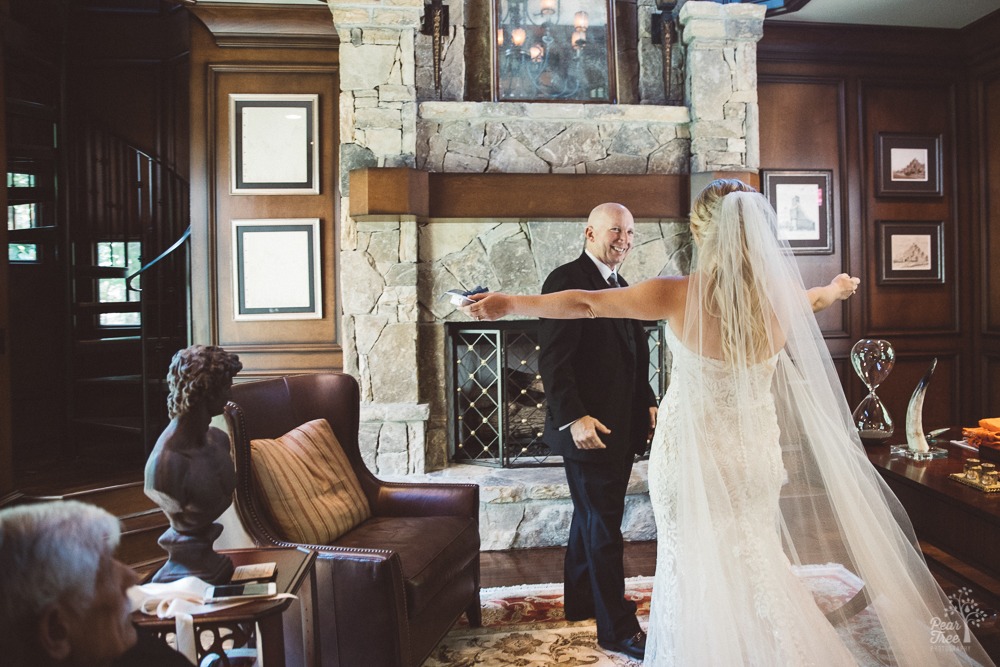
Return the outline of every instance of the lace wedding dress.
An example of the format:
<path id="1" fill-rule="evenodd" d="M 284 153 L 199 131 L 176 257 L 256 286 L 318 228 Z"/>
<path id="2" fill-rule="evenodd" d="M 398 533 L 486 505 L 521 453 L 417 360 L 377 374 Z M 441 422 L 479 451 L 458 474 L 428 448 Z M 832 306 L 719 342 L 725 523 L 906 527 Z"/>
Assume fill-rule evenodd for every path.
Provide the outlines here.
<path id="1" fill-rule="evenodd" d="M 721 200 L 718 236 L 703 239 L 689 285 L 685 318 L 675 332 L 668 321 L 665 337 L 673 357 L 669 388 L 662 402 L 649 462 L 649 488 L 658 531 L 658 556 L 644 665 L 655 667 L 897 665 L 901 666 L 993 664 L 929 572 L 902 506 L 866 459 L 825 342 L 808 303 L 795 260 L 785 244 L 775 239 L 773 212 L 760 194 L 734 193 Z M 864 586 L 854 603 L 827 618 L 800 574 L 820 565 Z M 772 322 L 754 331 L 750 324 L 763 308 Z M 767 344 L 753 346 L 763 333 Z"/>

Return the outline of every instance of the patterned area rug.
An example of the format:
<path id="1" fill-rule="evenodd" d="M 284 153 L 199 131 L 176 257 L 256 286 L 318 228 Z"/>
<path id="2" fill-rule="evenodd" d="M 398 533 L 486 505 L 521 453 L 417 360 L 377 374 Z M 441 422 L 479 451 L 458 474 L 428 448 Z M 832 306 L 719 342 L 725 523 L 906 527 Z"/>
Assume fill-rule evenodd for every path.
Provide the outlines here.
<path id="1" fill-rule="evenodd" d="M 583 665 L 598 667 L 613 667 L 635 666 L 643 664 L 624 655 L 605 651 L 597 645 L 594 621 L 569 622 L 565 619 L 563 611 L 563 587 L 561 583 L 481 589 L 483 627 L 470 629 L 464 616 L 438 646 L 423 667 L 539 667 Z M 626 581 L 626 596 L 637 603 L 640 622 L 644 628 L 648 620 L 653 577 L 638 577 Z"/>
<path id="2" fill-rule="evenodd" d="M 471 629 L 463 617 L 429 657 L 423 667 L 539 667 L 587 665 L 597 667 L 637 666 L 642 664 L 623 655 L 605 651 L 597 645 L 594 621 L 568 622 L 563 615 L 562 583 L 482 589 L 483 627 Z M 798 573 L 810 588 L 824 612 L 837 608 L 852 598 L 861 586 L 861 581 L 838 565 L 802 567 Z M 873 624 L 864 610 L 851 619 L 850 624 L 839 630 L 861 665 L 877 665 L 887 652 L 871 631 Z M 626 580 L 626 596 L 637 603 L 640 623 L 645 629 L 648 622 L 653 577 L 638 577 Z"/>

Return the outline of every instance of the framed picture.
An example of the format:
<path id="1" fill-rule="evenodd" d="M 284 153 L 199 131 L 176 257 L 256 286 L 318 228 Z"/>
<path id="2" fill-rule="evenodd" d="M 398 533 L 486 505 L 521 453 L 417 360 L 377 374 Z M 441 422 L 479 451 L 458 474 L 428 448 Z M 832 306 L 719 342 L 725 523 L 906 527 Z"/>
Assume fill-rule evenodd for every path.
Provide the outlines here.
<path id="1" fill-rule="evenodd" d="M 876 158 L 876 194 L 882 196 L 942 196 L 942 176 L 941 172 L 942 156 L 942 135 L 928 136 L 903 134 L 879 133 L 877 137 Z"/>
<path id="2" fill-rule="evenodd" d="M 777 232 L 779 239 L 785 239 L 795 254 L 832 254 L 834 247 L 831 198 L 832 171 L 826 170 L 814 171 L 764 171 L 764 192 L 777 214 Z"/>
<path id="3" fill-rule="evenodd" d="M 231 188 L 232 194 L 292 194 L 319 194 L 318 94 L 230 94 Z"/>
<path id="4" fill-rule="evenodd" d="M 322 291 L 320 259 L 319 219 L 258 219 L 232 221 L 234 320 L 283 320 L 320 319 L 322 315 Z"/>
<path id="5" fill-rule="evenodd" d="M 944 283 L 944 225 L 942 221 L 922 222 L 877 221 L 878 246 L 878 283 L 883 284 L 897 284 Z"/>

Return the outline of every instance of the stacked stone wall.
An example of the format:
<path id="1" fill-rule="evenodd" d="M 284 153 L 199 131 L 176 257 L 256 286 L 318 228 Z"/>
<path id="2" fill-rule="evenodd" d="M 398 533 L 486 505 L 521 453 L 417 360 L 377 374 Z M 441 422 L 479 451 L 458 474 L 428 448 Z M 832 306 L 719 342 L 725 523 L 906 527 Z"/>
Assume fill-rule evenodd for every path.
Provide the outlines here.
<path id="1" fill-rule="evenodd" d="M 479 284 L 515 292 L 536 292 L 548 271 L 578 253 L 583 230 L 580 222 L 495 221 L 484 210 L 482 219 L 466 223 L 423 221 L 404 217 L 391 221 L 354 221 L 349 215 L 349 172 L 362 167 L 405 166 L 440 172 L 594 173 L 626 174 L 753 170 L 758 166 L 755 44 L 761 35 L 764 7 L 690 0 L 681 7 L 682 41 L 686 54 L 686 107 L 662 107 L 662 68 L 647 31 L 655 0 L 639 0 L 640 105 L 463 102 L 470 63 L 466 61 L 466 16 L 485 16 L 484 11 L 467 12 L 468 2 L 448 1 L 452 22 L 445 40 L 440 101 L 433 80 L 428 36 L 420 34 L 424 0 L 328 0 L 340 40 L 340 261 L 339 266 L 345 370 L 359 378 L 364 403 L 362 445 L 366 460 L 377 474 L 414 474 L 447 465 L 443 387 L 444 322 L 457 316 L 437 299 L 442 290 Z M 686 239 L 682 221 L 641 221 L 636 247 L 622 271 L 632 280 L 658 274 L 682 272 Z"/>

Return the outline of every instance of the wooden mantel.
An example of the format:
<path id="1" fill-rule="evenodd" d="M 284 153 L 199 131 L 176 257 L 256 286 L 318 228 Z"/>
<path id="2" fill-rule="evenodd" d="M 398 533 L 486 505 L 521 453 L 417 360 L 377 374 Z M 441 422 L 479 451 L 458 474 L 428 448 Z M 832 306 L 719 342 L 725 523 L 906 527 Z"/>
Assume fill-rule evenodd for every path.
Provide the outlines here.
<path id="1" fill-rule="evenodd" d="M 609 175 L 605 174 L 436 173 L 407 168 L 365 168 L 350 172 L 350 215 L 357 220 L 376 220 L 402 216 L 413 216 L 422 220 L 474 219 L 584 220 L 595 206 L 607 202 L 618 202 L 628 207 L 636 219 L 689 219 L 691 183 L 699 186 L 716 177 L 739 178 L 759 188 L 757 172 L 720 172 L 690 176 L 686 174 Z"/>
<path id="2" fill-rule="evenodd" d="M 689 210 L 689 176 L 657 174 L 631 175 L 578 174 L 434 173 L 408 168 L 366 168 L 350 172 L 350 215 L 357 220 L 370 220 L 403 215 L 415 216 L 419 219 L 496 219 L 565 220 L 586 219 L 592 208 L 604 202 L 618 202 L 629 208 L 637 219 L 687 219 Z"/>

